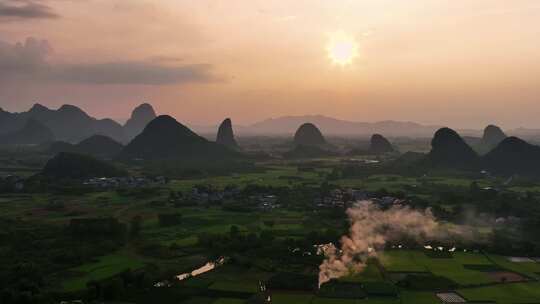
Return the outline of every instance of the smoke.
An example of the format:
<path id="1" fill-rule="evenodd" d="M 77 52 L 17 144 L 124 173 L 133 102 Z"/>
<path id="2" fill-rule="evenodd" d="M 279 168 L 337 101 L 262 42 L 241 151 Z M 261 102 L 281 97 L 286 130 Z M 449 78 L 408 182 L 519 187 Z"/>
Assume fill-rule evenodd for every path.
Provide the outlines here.
<path id="1" fill-rule="evenodd" d="M 346 211 L 351 223 L 349 234 L 341 238 L 341 247 L 339 251 L 335 246 L 328 246 L 324 253 L 326 257 L 320 266 L 319 279 L 319 286 L 332 279 L 363 271 L 369 258 L 376 256 L 378 250 L 382 250 L 388 242 L 405 240 L 419 244 L 428 240 L 443 240 L 456 236 L 463 237 L 467 232 L 459 227 L 447 227 L 438 223 L 429 209 L 422 211 L 414 210 L 406 206 L 395 205 L 386 210 L 382 210 L 370 201 L 360 201 Z"/>

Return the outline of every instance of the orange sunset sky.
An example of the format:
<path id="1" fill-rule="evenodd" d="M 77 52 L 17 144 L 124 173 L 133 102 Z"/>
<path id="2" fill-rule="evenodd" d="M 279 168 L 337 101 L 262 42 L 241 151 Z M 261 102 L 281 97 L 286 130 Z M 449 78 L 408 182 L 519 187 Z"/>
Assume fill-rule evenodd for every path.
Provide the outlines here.
<path id="1" fill-rule="evenodd" d="M 151 102 L 159 113 L 168 113 L 185 122 L 196 124 L 216 124 L 225 117 L 231 117 L 235 123 L 244 124 L 282 115 L 319 114 L 356 121 L 403 120 L 468 128 L 478 128 L 492 122 L 505 127 L 540 127 L 540 2 L 536 0 L 476 0 L 472 1 L 412 0 L 286 1 L 222 0 L 0 0 L 0 107 L 10 111 L 24 111 L 37 101 L 53 108 L 65 103 L 75 104 L 97 117 L 127 118 L 133 106 L 146 101 Z M 355 56 L 346 64 L 336 64 L 328 50 L 329 43 L 337 33 L 343 33 L 355 43 Z"/>

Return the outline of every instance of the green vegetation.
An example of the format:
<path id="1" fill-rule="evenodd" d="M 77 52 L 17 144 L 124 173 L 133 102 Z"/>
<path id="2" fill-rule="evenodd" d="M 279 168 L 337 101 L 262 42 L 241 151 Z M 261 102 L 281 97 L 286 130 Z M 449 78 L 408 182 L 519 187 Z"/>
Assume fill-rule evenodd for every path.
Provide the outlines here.
<path id="1" fill-rule="evenodd" d="M 494 263 L 503 268 L 510 270 L 528 277 L 536 279 L 540 279 L 540 263 L 534 262 L 513 262 L 509 261 L 507 257 L 490 254 L 488 256 Z"/>
<path id="2" fill-rule="evenodd" d="M 538 303 L 538 299 L 540 298 L 540 283 L 516 283 L 514 284 L 509 284 L 485 287 L 459 290 L 459 293 L 463 295 L 468 301 L 494 301 L 497 303 Z"/>
<path id="3" fill-rule="evenodd" d="M 403 303 L 407 303 L 428 304 L 437 304 L 441 302 L 436 296 L 434 292 L 426 292 L 406 291 L 402 291 L 400 294 L 401 299 Z"/>
<path id="4" fill-rule="evenodd" d="M 285 293 L 279 292 L 281 293 L 274 293 L 272 296 L 272 303 L 281 304 L 308 304 L 312 302 L 314 296 L 312 294 L 290 293 Z"/>
<path id="5" fill-rule="evenodd" d="M 540 256 L 540 243 L 533 232 L 540 231 L 533 215 L 539 215 L 540 199 L 535 181 L 517 178 L 507 186 L 504 179 L 478 173 L 437 171 L 417 173 L 386 167 L 388 160 L 369 165 L 335 157 L 315 160 L 275 160 L 258 163 L 250 173 L 240 170 L 217 175 L 205 174 L 189 174 L 178 176 L 165 183 L 133 187 L 104 188 L 80 186 L 76 179 L 36 186 L 30 182 L 24 191 L 14 191 L 11 184 L 2 185 L 0 196 L 0 283 L 4 303 L 18 303 L 26 299 L 47 303 L 69 298 L 136 303 L 202 303 L 223 304 L 254 303 L 270 295 L 273 303 L 334 303 L 338 304 L 441 303 L 434 293 L 440 290 L 456 290 L 469 301 L 494 301 L 498 303 L 539 303 L 540 262 L 511 262 L 506 256 Z M 399 249 L 397 240 L 369 261 L 362 272 L 340 278 L 318 288 L 318 268 L 324 258 L 318 254 L 314 244 L 337 243 L 350 227 L 344 210 L 353 203 L 351 188 L 381 200 L 387 196 L 401 201 L 412 208 L 431 208 L 433 214 L 450 229 L 466 222 L 473 240 L 455 242 L 457 250 L 453 253 L 424 250 L 422 244 L 406 245 Z M 208 272 L 180 281 L 173 280 L 176 275 L 189 273 L 212 261 L 219 261 L 225 256 L 224 264 Z M 145 167 L 124 163 L 123 168 L 135 174 L 146 171 Z M 509 282 L 509 275 L 523 276 L 524 282 Z M 497 225 L 496 218 L 513 224 Z M 340 199 L 344 204 L 333 204 Z"/>
<path id="6" fill-rule="evenodd" d="M 85 289 L 90 281 L 97 281 L 107 279 L 127 270 L 135 270 L 144 267 L 144 263 L 139 260 L 120 253 L 101 257 L 99 261 L 82 265 L 71 269 L 68 272 L 73 274 L 74 278 L 70 278 L 63 281 L 62 286 L 63 290 L 68 291 L 75 291 Z"/>

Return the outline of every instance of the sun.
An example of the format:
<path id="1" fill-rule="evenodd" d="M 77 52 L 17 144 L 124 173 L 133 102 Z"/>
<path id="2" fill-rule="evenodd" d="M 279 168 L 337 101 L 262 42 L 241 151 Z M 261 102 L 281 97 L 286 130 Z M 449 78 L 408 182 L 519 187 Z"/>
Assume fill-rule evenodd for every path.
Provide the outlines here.
<path id="1" fill-rule="evenodd" d="M 348 65 L 352 63 L 354 59 L 358 56 L 358 44 L 354 38 L 346 33 L 342 31 L 338 31 L 329 35 L 329 40 L 326 48 L 328 56 L 333 63 L 342 66 Z"/>

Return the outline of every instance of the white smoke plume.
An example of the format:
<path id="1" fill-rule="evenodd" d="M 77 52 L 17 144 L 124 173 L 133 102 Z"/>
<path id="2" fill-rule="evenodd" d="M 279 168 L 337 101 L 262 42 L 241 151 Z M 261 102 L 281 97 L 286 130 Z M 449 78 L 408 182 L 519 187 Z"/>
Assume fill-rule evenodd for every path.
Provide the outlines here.
<path id="1" fill-rule="evenodd" d="M 325 252 L 326 258 L 320 266 L 319 279 L 319 285 L 336 278 L 360 272 L 365 268 L 368 258 L 376 256 L 378 250 L 382 250 L 387 242 L 398 241 L 405 238 L 420 243 L 427 240 L 440 239 L 445 239 L 451 235 L 460 234 L 460 230 L 449 231 L 447 227 L 442 227 L 437 221 L 429 209 L 422 211 L 414 210 L 406 206 L 395 205 L 386 210 L 382 210 L 370 201 L 360 201 L 346 211 L 351 223 L 349 234 L 341 238 L 341 249 L 339 250 L 334 246 L 329 246 Z"/>

